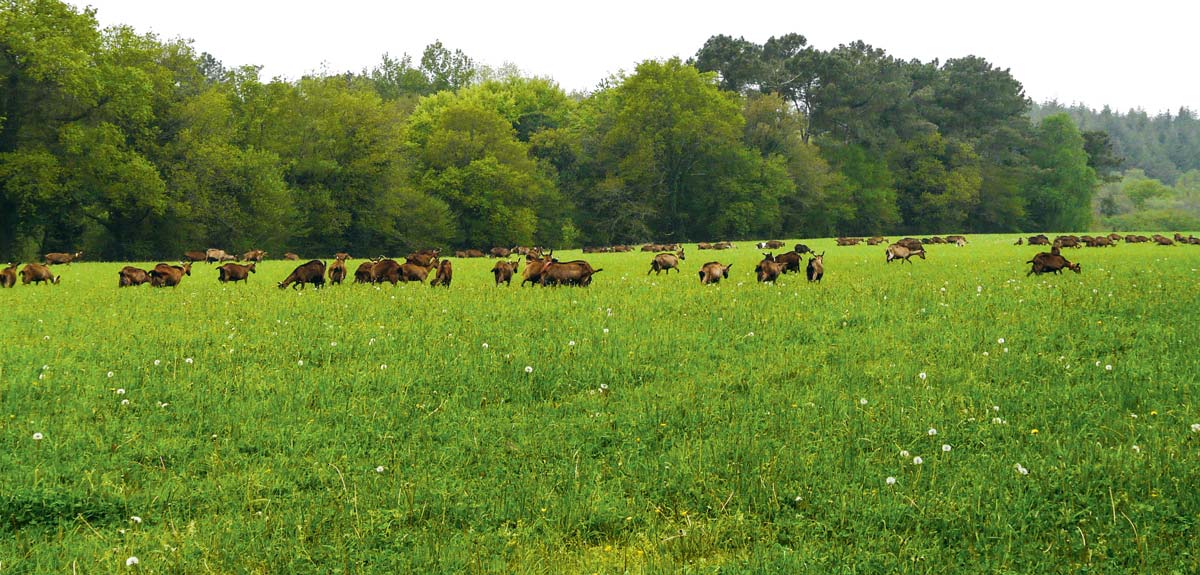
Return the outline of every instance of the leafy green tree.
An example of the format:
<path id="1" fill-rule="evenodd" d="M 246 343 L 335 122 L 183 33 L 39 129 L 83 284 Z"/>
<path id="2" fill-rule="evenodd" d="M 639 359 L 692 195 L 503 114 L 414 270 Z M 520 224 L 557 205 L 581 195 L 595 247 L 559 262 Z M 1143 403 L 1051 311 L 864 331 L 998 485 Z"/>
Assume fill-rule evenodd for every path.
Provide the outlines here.
<path id="1" fill-rule="evenodd" d="M 1089 166 L 1083 138 L 1070 117 L 1060 114 L 1045 118 L 1037 128 L 1033 147 L 1029 155 L 1035 168 L 1028 186 L 1028 214 L 1032 229 L 1051 231 L 1085 231 L 1091 223 L 1091 200 L 1098 186 L 1095 171 Z"/>
<path id="2" fill-rule="evenodd" d="M 845 146 L 828 146 L 821 149 L 824 157 L 842 177 L 831 183 L 829 195 L 835 199 L 835 209 L 830 210 L 835 219 L 833 225 L 835 233 L 841 235 L 876 235 L 892 230 L 902 221 L 897 204 L 897 196 L 893 184 L 894 178 L 883 159 L 871 155 L 861 146 L 849 145 Z"/>
<path id="3" fill-rule="evenodd" d="M 444 201 L 457 222 L 454 244 L 472 247 L 488 247 L 498 245 L 528 244 L 555 238 L 562 230 L 561 221 L 551 218 L 546 222 L 540 221 L 539 212 L 553 208 L 558 199 L 557 191 L 546 167 L 530 156 L 528 145 L 518 139 L 511 123 L 494 110 L 488 109 L 465 96 L 441 93 L 422 101 L 409 120 L 407 136 L 407 151 L 413 162 L 413 185 Z"/>
<path id="4" fill-rule="evenodd" d="M 961 231 L 966 229 L 968 216 L 979 201 L 981 178 L 979 158 L 969 144 L 945 139 L 939 134 L 935 133 L 922 138 L 909 141 L 893 153 L 892 170 L 896 177 L 897 200 L 906 229 L 914 234 L 924 231 Z"/>
<path id="5" fill-rule="evenodd" d="M 739 92 L 758 85 L 761 76 L 762 54 L 762 47 L 740 37 L 736 39 L 725 35 L 718 35 L 709 38 L 697 53 L 693 61 L 689 62 L 701 71 L 717 73 L 719 89 L 735 92 Z"/>

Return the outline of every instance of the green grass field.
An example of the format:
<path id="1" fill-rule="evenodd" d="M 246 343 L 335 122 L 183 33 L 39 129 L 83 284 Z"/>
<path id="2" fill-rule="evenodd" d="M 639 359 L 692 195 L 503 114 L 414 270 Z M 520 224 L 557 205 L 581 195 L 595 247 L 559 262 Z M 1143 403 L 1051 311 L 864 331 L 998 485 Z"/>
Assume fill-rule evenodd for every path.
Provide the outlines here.
<path id="1" fill-rule="evenodd" d="M 647 277 L 651 253 L 583 255 L 602 271 L 589 288 L 493 287 L 489 259 L 457 260 L 454 287 L 346 285 L 302 292 L 275 288 L 296 262 L 268 261 L 246 285 L 220 285 L 214 267 L 199 263 L 178 289 L 117 288 L 117 262 L 58 266 L 62 284 L 0 290 L 0 573 L 1197 573 L 1200 565 L 1200 247 L 1136 245 L 1066 251 L 1084 273 L 1026 277 L 1028 259 L 1045 248 L 1011 245 L 1016 236 L 974 236 L 969 247 L 930 246 L 928 261 L 884 264 L 883 246 L 834 247 L 831 239 L 804 242 L 826 254 L 823 284 L 790 274 L 775 285 L 758 285 L 751 272 L 762 255 L 747 241 L 726 252 L 689 251 L 682 273 Z M 701 287 L 695 271 L 710 259 L 735 264 L 729 281 Z"/>

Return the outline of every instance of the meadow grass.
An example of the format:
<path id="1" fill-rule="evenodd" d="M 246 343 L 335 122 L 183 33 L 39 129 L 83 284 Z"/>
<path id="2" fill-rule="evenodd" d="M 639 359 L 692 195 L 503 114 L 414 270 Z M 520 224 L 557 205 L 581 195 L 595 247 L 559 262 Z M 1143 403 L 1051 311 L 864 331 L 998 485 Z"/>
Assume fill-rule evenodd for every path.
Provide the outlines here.
<path id="1" fill-rule="evenodd" d="M 883 246 L 835 247 L 830 239 L 805 242 L 827 256 L 821 285 L 790 274 L 773 285 L 757 285 L 751 271 L 762 255 L 747 242 L 723 253 L 689 249 L 682 273 L 646 276 L 652 253 L 583 255 L 603 270 L 589 288 L 494 287 L 488 259 L 456 260 L 453 287 L 347 285 L 297 291 L 275 288 L 296 262 L 265 261 L 247 285 L 220 285 L 214 267 L 199 263 L 178 289 L 117 288 L 117 263 L 57 265 L 62 284 L 0 290 L 0 574 L 68 572 L 221 573 L 1196 573 L 1200 567 L 1200 401 L 1197 384 L 1200 373 L 1200 247 L 1135 245 L 1067 251 L 1084 273 L 1025 277 L 1028 259 L 1043 248 L 1011 245 L 1015 236 L 975 236 L 968 247 L 930 246 L 928 261 L 884 264 Z M 735 263 L 729 280 L 701 287 L 695 271 L 709 260 Z"/>

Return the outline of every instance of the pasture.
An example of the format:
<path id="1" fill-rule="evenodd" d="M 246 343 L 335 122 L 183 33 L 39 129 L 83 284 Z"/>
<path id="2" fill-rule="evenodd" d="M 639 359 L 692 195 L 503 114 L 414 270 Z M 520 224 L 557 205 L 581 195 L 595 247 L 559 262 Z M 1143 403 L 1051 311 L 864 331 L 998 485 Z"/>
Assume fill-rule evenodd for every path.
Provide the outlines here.
<path id="1" fill-rule="evenodd" d="M 736 573 L 1196 573 L 1200 563 L 1200 247 L 1139 245 L 1063 250 L 1084 272 L 1026 277 L 1028 259 L 1047 248 L 1011 245 L 1017 236 L 971 236 L 969 246 L 931 245 L 927 260 L 885 263 L 884 246 L 834 247 L 833 240 L 804 241 L 826 257 L 821 285 L 790 273 L 773 285 L 756 284 L 752 270 L 762 254 L 747 241 L 728 251 L 687 251 L 681 274 L 647 275 L 653 253 L 581 255 L 602 271 L 584 288 L 493 287 L 489 259 L 456 260 L 453 287 L 344 285 L 298 291 L 275 288 L 298 262 L 265 261 L 246 284 L 221 285 L 214 267 L 199 262 L 178 288 L 117 288 L 118 263 L 81 263 L 54 267 L 61 284 L 0 289 L 0 573 Z M 734 264 L 728 281 L 701 287 L 696 270 L 710 260 Z"/>

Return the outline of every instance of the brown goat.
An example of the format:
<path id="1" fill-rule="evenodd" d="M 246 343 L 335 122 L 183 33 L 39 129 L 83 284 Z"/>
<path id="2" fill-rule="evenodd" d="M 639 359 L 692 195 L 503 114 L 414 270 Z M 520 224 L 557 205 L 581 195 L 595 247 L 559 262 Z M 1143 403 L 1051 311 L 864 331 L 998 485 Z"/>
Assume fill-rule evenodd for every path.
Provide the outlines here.
<path id="1" fill-rule="evenodd" d="M 808 281 L 813 282 L 821 282 L 824 273 L 823 260 L 824 251 L 820 255 L 814 254 L 814 257 L 810 259 L 806 270 Z"/>
<path id="2" fill-rule="evenodd" d="M 781 241 L 777 240 L 768 240 L 770 241 L 760 242 L 755 246 L 759 249 L 768 249 L 773 250 L 778 249 L 784 247 L 785 243 Z"/>
<path id="3" fill-rule="evenodd" d="M 438 265 L 439 259 L 439 255 L 435 253 L 414 252 L 406 256 L 406 262 L 412 264 L 423 267 L 430 268 Z"/>
<path id="4" fill-rule="evenodd" d="M 329 265 L 327 271 L 330 285 L 338 285 L 342 284 L 347 275 L 347 269 L 345 265 L 345 259 L 338 257 L 336 257 Z M 347 254 L 337 254 L 340 255 L 349 255 Z"/>
<path id="5" fill-rule="evenodd" d="M 909 248 L 898 244 L 890 244 L 885 251 L 887 264 L 896 259 L 902 259 L 911 264 L 910 258 L 914 255 L 918 256 L 922 259 L 926 259 L 926 251 L 922 248 L 915 250 Z"/>
<path id="6" fill-rule="evenodd" d="M 800 272 L 800 264 L 803 260 L 802 256 L 797 251 L 791 251 L 775 256 L 775 261 L 783 265 L 783 273 L 793 272 L 798 273 Z"/>
<path id="7" fill-rule="evenodd" d="M 186 251 L 183 256 L 182 261 L 187 262 L 199 262 L 207 260 L 207 253 L 204 251 Z"/>
<path id="8" fill-rule="evenodd" d="M 119 287 L 126 287 L 137 286 L 151 282 L 151 275 L 145 270 L 131 266 L 126 266 L 119 271 Z"/>
<path id="9" fill-rule="evenodd" d="M 378 263 L 370 260 L 360 264 L 356 270 L 354 282 L 357 283 L 373 283 L 373 279 L 372 270 L 375 263 Z"/>
<path id="10" fill-rule="evenodd" d="M 242 261 L 250 261 L 258 263 L 261 263 L 266 256 L 267 252 L 263 250 L 259 249 L 255 249 L 244 253 L 242 257 Z"/>
<path id="11" fill-rule="evenodd" d="M 241 281 L 247 283 L 249 274 L 256 273 L 256 268 L 257 262 L 253 262 L 247 266 L 231 263 L 227 263 L 218 267 L 219 277 L 219 281 L 223 283 Z"/>
<path id="12" fill-rule="evenodd" d="M 697 244 L 697 249 L 700 250 L 709 250 L 713 249 L 713 245 L 711 243 L 705 242 L 701 242 Z"/>
<path id="13" fill-rule="evenodd" d="M 29 263 L 20 272 L 23 284 L 35 283 L 40 284 L 44 282 L 47 284 L 58 284 L 62 276 L 54 276 L 48 267 L 42 264 L 36 263 Z"/>
<path id="14" fill-rule="evenodd" d="M 604 270 L 602 268 L 596 270 L 587 262 L 583 260 L 575 260 L 567 262 L 560 262 L 552 258 L 542 269 L 540 281 L 542 286 L 551 285 L 555 286 L 566 285 L 586 287 L 590 285 L 593 275 Z"/>
<path id="15" fill-rule="evenodd" d="M 294 253 L 290 252 L 286 252 L 283 256 L 284 260 L 294 261 L 298 261 L 300 258 L 300 256 Z"/>
<path id="16" fill-rule="evenodd" d="M 702 285 L 715 284 L 720 282 L 723 278 L 727 279 L 729 276 L 729 270 L 733 264 L 723 265 L 718 262 L 714 261 L 704 264 L 698 273 L 700 281 Z"/>
<path id="17" fill-rule="evenodd" d="M 764 253 L 764 259 L 759 262 L 755 268 L 756 277 L 758 282 L 763 283 L 776 281 L 779 276 L 783 274 L 783 265 L 775 261 L 773 254 Z"/>
<path id="18" fill-rule="evenodd" d="M 493 247 L 489 252 L 490 257 L 502 258 L 506 258 L 511 254 L 512 250 L 508 248 L 500 247 Z"/>
<path id="19" fill-rule="evenodd" d="M 439 285 L 443 285 L 449 288 L 451 284 L 453 276 L 453 269 L 451 261 L 447 259 L 441 261 L 436 271 L 435 277 L 430 283 L 430 287 L 434 287 Z"/>
<path id="20" fill-rule="evenodd" d="M 394 285 L 400 281 L 400 264 L 392 259 L 383 259 L 373 264 L 370 269 L 370 277 L 372 283 L 381 283 L 386 281 Z"/>
<path id="21" fill-rule="evenodd" d="M 1051 245 L 1051 242 L 1048 237 L 1042 234 L 1034 236 L 1030 236 L 1028 239 L 1028 245 Z"/>
<path id="22" fill-rule="evenodd" d="M 410 282 L 414 281 L 422 284 L 432 269 L 432 266 L 422 266 L 407 262 L 399 266 L 399 280 L 405 282 Z"/>
<path id="23" fill-rule="evenodd" d="M 70 253 L 51 253 L 45 254 L 44 258 L 47 265 L 68 264 L 81 259 L 83 255 L 83 251 L 79 251 L 72 254 Z"/>
<path id="24" fill-rule="evenodd" d="M 519 261 L 503 261 L 497 261 L 491 271 L 494 276 L 496 286 L 504 283 L 510 287 L 513 275 L 519 270 Z"/>
<path id="25" fill-rule="evenodd" d="M 652 270 L 656 275 L 665 270 L 668 274 L 671 268 L 680 273 L 680 262 L 685 260 L 685 253 L 681 250 L 674 254 L 667 253 L 657 254 L 651 262 L 651 269 L 647 272 L 647 276 Z"/>
<path id="26" fill-rule="evenodd" d="M 304 289 L 305 285 L 309 283 L 313 284 L 315 288 L 319 289 L 323 287 L 325 282 L 325 273 L 326 265 L 320 260 L 311 260 L 303 264 L 299 265 L 284 281 L 279 283 L 278 286 L 281 290 L 292 284 L 293 289 Z"/>
<path id="27" fill-rule="evenodd" d="M 17 274 L 16 270 L 19 265 L 16 263 L 10 263 L 8 267 L 0 270 L 0 288 L 13 288 L 16 284 L 16 278 Z"/>
<path id="28" fill-rule="evenodd" d="M 523 277 L 521 284 L 522 288 L 527 282 L 537 285 L 541 285 L 542 273 L 547 264 L 551 261 L 552 255 L 548 255 L 540 258 L 527 256 L 526 268 L 522 271 Z"/>
<path id="29" fill-rule="evenodd" d="M 180 266 L 174 266 L 163 263 L 157 264 L 154 269 L 149 271 L 150 283 L 153 287 L 177 287 L 181 282 L 184 275 L 190 276 L 191 266 L 191 262 L 187 262 Z"/>
<path id="30" fill-rule="evenodd" d="M 1071 263 L 1059 254 L 1042 252 L 1034 256 L 1034 258 L 1026 262 L 1032 264 L 1032 268 L 1027 274 L 1027 276 L 1034 274 L 1040 275 L 1047 272 L 1060 273 L 1062 269 L 1066 268 L 1081 274 L 1081 266 L 1077 263 Z"/>

